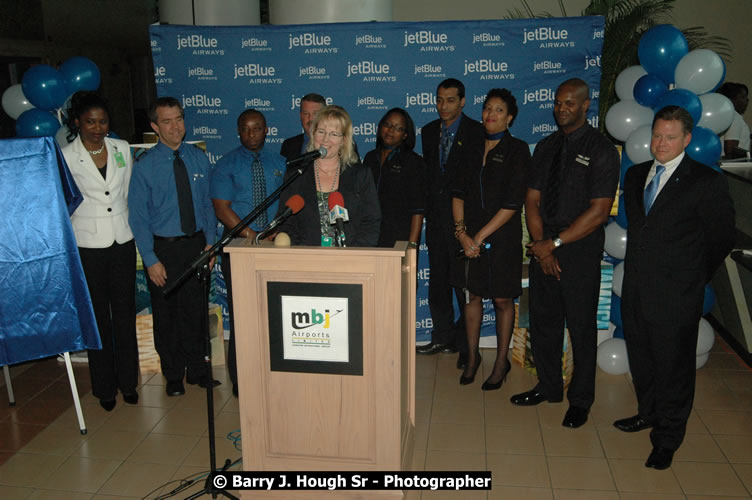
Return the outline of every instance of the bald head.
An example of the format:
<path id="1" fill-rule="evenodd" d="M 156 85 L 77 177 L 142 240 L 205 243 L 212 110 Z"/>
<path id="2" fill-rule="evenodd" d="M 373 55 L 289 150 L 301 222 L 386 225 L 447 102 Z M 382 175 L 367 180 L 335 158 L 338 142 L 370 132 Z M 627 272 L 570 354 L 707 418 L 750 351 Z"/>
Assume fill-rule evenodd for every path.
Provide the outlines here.
<path id="1" fill-rule="evenodd" d="M 574 78 L 564 81 L 557 89 L 554 104 L 554 114 L 557 124 L 564 133 L 568 134 L 578 129 L 585 124 L 588 109 L 590 104 L 589 95 L 589 87 L 584 81 L 578 78 Z"/>

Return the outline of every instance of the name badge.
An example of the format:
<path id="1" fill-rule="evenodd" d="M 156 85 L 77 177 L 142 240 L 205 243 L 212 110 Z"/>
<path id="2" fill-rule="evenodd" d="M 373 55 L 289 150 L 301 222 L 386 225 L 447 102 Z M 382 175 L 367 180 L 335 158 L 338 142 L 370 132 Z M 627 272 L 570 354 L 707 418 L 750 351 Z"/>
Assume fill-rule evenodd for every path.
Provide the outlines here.
<path id="1" fill-rule="evenodd" d="M 126 167 L 126 163 L 124 159 L 123 153 L 119 151 L 115 153 L 114 157 L 117 164 L 118 168 L 122 168 Z"/>
<path id="2" fill-rule="evenodd" d="M 590 158 L 582 155 L 578 154 L 575 160 L 577 162 L 586 166 L 589 166 Z"/>

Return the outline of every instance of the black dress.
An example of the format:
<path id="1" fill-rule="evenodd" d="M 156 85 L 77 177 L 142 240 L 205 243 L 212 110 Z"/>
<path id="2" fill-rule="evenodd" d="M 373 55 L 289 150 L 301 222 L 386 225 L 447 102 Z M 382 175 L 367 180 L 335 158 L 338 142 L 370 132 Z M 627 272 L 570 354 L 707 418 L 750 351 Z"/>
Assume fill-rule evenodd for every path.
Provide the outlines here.
<path id="1" fill-rule="evenodd" d="M 523 206 L 526 192 L 525 176 L 530 160 L 529 146 L 524 142 L 513 137 L 507 132 L 493 149 L 487 153 L 485 166 L 482 162 L 482 154 L 458 176 L 454 184 L 453 196 L 464 200 L 464 217 L 468 235 L 473 236 L 496 215 L 500 209 L 509 209 L 517 211 L 508 221 L 485 240 L 490 246 L 477 259 L 456 258 L 452 268 L 452 285 L 461 288 L 466 288 L 476 296 L 500 298 L 512 298 L 521 295 L 522 247 L 521 210 Z M 458 242 L 457 249 L 462 249 Z"/>
<path id="2" fill-rule="evenodd" d="M 377 246 L 382 247 L 393 247 L 396 241 L 408 241 L 412 217 L 425 212 L 426 185 L 425 180 L 425 165 L 422 158 L 412 151 L 396 150 L 385 159 L 384 163 L 380 165 L 381 149 L 375 149 L 366 154 L 363 164 L 372 172 L 378 194 L 382 215 L 379 238 Z"/>

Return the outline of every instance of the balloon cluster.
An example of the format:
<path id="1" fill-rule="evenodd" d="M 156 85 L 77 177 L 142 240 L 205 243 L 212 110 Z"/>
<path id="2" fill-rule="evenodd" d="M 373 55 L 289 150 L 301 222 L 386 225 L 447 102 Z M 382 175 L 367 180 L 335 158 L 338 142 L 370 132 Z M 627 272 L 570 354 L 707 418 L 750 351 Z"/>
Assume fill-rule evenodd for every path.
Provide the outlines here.
<path id="1" fill-rule="evenodd" d="M 36 65 L 27 70 L 23 76 L 21 84 L 14 85 L 6 89 L 2 96 L 2 108 L 11 118 L 16 119 L 16 132 L 18 137 L 35 137 L 55 135 L 61 125 L 59 117 L 52 113 L 60 109 L 75 92 L 83 90 L 96 90 L 100 84 L 100 72 L 95 63 L 84 57 L 77 56 L 66 60 L 58 70 L 48 65 Z"/>
<path id="2" fill-rule="evenodd" d="M 726 96 L 713 92 L 722 84 L 726 72 L 725 63 L 715 52 L 705 49 L 690 50 L 686 39 L 680 30 L 670 25 L 659 25 L 650 29 L 641 37 L 638 48 L 639 65 L 628 67 L 619 74 L 615 83 L 615 90 L 619 100 L 606 114 L 606 128 L 615 139 L 624 142 L 621 165 L 621 186 L 629 166 L 654 159 L 650 150 L 654 112 L 670 105 L 676 105 L 687 110 L 695 121 L 691 141 L 685 152 L 695 160 L 717 169 L 721 153 L 721 144 L 718 135 L 730 127 L 734 111 L 733 105 Z M 619 213 L 606 228 L 605 250 L 615 264 L 612 283 L 611 320 L 614 336 L 600 339 L 596 362 L 602 370 L 612 374 L 625 374 L 629 369 L 621 315 L 621 290 L 627 241 L 627 223 L 622 194 L 619 195 Z M 698 344 L 698 369 L 707 359 L 713 338 L 708 345 L 708 323 L 704 334 L 702 319 Z M 713 306 L 714 296 L 709 284 L 706 288 L 703 314 L 707 314 Z M 708 347 L 701 353 L 700 344 Z"/>

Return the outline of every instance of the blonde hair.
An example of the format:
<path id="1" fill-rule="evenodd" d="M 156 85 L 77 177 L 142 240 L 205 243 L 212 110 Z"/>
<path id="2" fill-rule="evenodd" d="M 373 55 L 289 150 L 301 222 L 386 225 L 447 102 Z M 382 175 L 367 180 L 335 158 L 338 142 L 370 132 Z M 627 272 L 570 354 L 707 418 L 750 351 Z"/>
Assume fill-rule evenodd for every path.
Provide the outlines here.
<path id="1" fill-rule="evenodd" d="M 322 108 L 315 116 L 312 122 L 309 134 L 313 138 L 320 123 L 328 121 L 333 121 L 339 124 L 343 134 L 343 142 L 340 151 L 340 155 L 343 169 L 359 162 L 358 156 L 355 152 L 353 141 L 353 128 L 351 119 L 345 109 L 336 105 L 329 105 Z M 310 140 L 308 144 L 307 150 L 310 151 L 314 150 L 314 141 Z"/>

